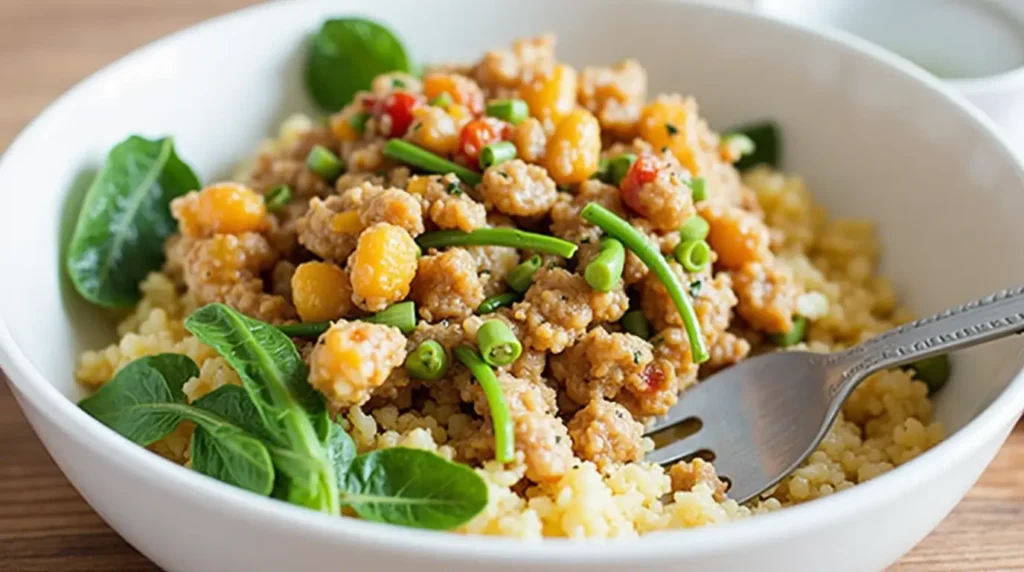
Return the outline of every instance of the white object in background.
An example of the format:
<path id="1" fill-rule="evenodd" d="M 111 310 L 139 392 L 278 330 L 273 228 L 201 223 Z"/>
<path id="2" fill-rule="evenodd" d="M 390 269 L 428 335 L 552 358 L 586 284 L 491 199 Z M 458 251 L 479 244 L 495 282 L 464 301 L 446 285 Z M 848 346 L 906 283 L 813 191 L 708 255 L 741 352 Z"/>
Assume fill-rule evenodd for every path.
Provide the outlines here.
<path id="1" fill-rule="evenodd" d="M 102 347 L 114 338 L 109 316 L 76 297 L 59 265 L 60 239 L 88 176 L 113 144 L 131 134 L 174 134 L 177 149 L 207 182 L 226 173 L 284 118 L 302 106 L 302 46 L 323 19 L 346 12 L 368 15 L 397 30 L 419 61 L 473 61 L 483 50 L 550 29 L 559 35 L 559 57 L 574 64 L 609 63 L 633 55 L 648 69 L 651 93 L 683 91 L 696 97 L 703 115 L 718 130 L 757 118 L 773 118 L 782 125 L 786 169 L 804 175 L 816 197 L 838 216 L 867 217 L 879 225 L 883 268 L 910 309 L 921 316 L 1024 280 L 1024 228 L 1017 222 L 1024 209 L 1024 172 L 985 116 L 945 92 L 931 76 L 867 42 L 714 6 L 655 0 L 447 0 L 441 3 L 418 0 L 298 0 L 263 4 L 195 26 L 137 51 L 82 82 L 42 113 L 0 157 L 0 269 L 0 361 L 32 426 L 77 490 L 130 543 L 168 572 L 354 571 L 497 572 L 748 571 L 847 572 L 881 570 L 925 536 L 965 494 L 997 452 L 1024 406 L 1023 362 L 1013 339 L 956 354 L 952 379 L 938 396 L 935 415 L 951 435 L 943 442 L 900 468 L 827 498 L 729 524 L 614 541 L 525 541 L 435 533 L 328 516 L 236 489 L 173 464 L 121 438 L 74 406 L 87 390 L 73 380 L 78 350 Z M 225 41 L 236 38 L 270 38 L 274 41 Z"/>
<path id="2" fill-rule="evenodd" d="M 768 14 L 816 26 L 829 26 L 860 36 L 902 56 L 933 73 L 984 111 L 1007 133 L 1018 150 L 1024 151 L 1024 0 L 754 0 L 754 7 Z"/>

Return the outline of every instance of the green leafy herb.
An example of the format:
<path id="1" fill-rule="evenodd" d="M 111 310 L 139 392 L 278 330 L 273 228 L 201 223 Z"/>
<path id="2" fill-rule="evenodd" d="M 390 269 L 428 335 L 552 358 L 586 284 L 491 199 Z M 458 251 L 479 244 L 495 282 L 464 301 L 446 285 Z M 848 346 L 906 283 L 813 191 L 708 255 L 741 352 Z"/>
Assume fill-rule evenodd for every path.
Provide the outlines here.
<path id="1" fill-rule="evenodd" d="M 247 317 L 223 304 L 211 304 L 197 310 L 185 321 L 185 327 L 201 341 L 215 349 L 237 372 L 264 426 L 273 438 L 275 447 L 271 452 L 276 468 L 292 480 L 287 497 L 292 502 L 334 514 L 339 513 L 336 478 L 322 443 L 329 429 L 322 425 L 326 418 L 322 397 L 312 389 L 307 380 L 307 367 L 290 339 L 273 326 Z"/>
<path id="2" fill-rule="evenodd" d="M 666 123 L 665 126 L 668 135 L 671 136 L 678 134 L 679 130 L 676 126 L 671 123 Z"/>
<path id="3" fill-rule="evenodd" d="M 739 134 L 747 137 L 754 143 L 754 149 L 752 153 L 745 155 L 738 160 L 735 165 L 738 170 L 745 171 L 759 164 L 766 164 L 772 167 L 779 167 L 781 152 L 781 142 L 778 126 L 772 121 L 762 121 L 743 125 L 729 130 L 725 137 L 731 134 Z"/>
<path id="4" fill-rule="evenodd" d="M 189 357 L 176 354 L 162 354 L 140 358 L 125 366 L 116 376 L 93 395 L 81 401 L 80 407 L 98 420 L 128 439 L 144 447 L 170 434 L 184 418 L 197 424 L 193 438 L 191 455 L 193 470 L 262 495 L 270 494 L 274 484 L 274 470 L 268 450 L 259 440 L 225 418 L 210 411 L 187 405 L 182 388 L 186 380 L 199 375 L 199 370 Z"/>
<path id="5" fill-rule="evenodd" d="M 340 18 L 326 21 L 312 40 L 305 71 L 307 88 L 318 105 L 328 111 L 336 111 L 351 101 L 357 91 L 369 89 L 372 80 L 380 74 L 395 71 L 410 72 L 412 67 L 405 49 L 399 39 L 389 30 L 377 22 L 361 18 Z"/>
<path id="6" fill-rule="evenodd" d="M 344 482 L 342 503 L 350 507 L 361 517 L 368 520 L 435 530 L 444 530 L 456 527 L 470 520 L 486 507 L 488 496 L 487 486 L 481 477 L 467 466 L 450 462 L 430 452 L 398 447 L 374 451 L 357 457 L 348 469 Z"/>
<path id="7" fill-rule="evenodd" d="M 335 423 L 331 423 L 326 445 L 329 457 L 332 463 L 339 485 L 339 490 L 344 490 L 345 485 L 344 480 L 350 466 L 356 457 L 357 451 L 355 443 L 349 435 L 340 426 Z"/>
<path id="8" fill-rule="evenodd" d="M 164 240 L 178 228 L 168 206 L 171 200 L 199 187 L 199 181 L 191 169 L 176 156 L 171 137 L 152 141 L 133 135 L 111 149 L 102 168 L 88 190 L 71 239 L 66 258 L 66 268 L 78 292 L 89 301 L 107 308 L 124 308 L 133 306 L 141 299 L 138 287 L 140 281 L 164 263 Z"/>

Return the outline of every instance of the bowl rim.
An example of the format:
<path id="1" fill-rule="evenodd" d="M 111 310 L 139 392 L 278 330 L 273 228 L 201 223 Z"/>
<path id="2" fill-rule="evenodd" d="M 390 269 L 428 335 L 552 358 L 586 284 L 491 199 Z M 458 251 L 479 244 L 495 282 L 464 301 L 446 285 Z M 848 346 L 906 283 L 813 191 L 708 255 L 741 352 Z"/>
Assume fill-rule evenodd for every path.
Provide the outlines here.
<path id="1" fill-rule="evenodd" d="M 0 315 L 0 366 L 7 375 L 22 408 L 22 398 L 69 437 L 120 469 L 162 484 L 205 503 L 212 503 L 236 519 L 263 519 L 268 526 L 301 528 L 304 534 L 324 539 L 344 538 L 378 550 L 402 550 L 405 554 L 468 560 L 495 559 L 510 563 L 551 563 L 626 562 L 635 564 L 686 554 L 708 554 L 811 532 L 832 521 L 896 499 L 922 482 L 942 475 L 980 444 L 996 437 L 1012 424 L 1024 407 L 1024 368 L 1018 368 L 1005 388 L 967 424 L 927 452 L 898 468 L 841 493 L 753 518 L 693 529 L 663 531 L 638 538 L 607 541 L 601 539 L 575 540 L 552 538 L 536 543 L 508 537 L 472 536 L 415 529 L 331 516 L 259 496 L 206 477 L 149 452 L 123 438 L 82 411 L 50 383 L 15 342 L 4 318 Z M 1024 167 L 994 123 L 958 94 L 945 87 L 941 81 L 894 54 L 841 30 L 818 29 L 768 14 L 699 1 L 646 0 L 658 4 L 687 4 L 689 9 L 728 13 L 735 18 L 768 21 L 793 33 L 826 41 L 852 54 L 871 59 L 913 79 L 946 99 L 951 110 L 975 122 L 996 149 L 1012 161 L 1024 183 Z M 184 42 L 206 29 L 280 10 L 286 11 L 305 4 L 323 3 L 318 0 L 284 0 L 256 5 L 213 17 L 145 44 L 84 78 L 46 107 L 17 136 L 0 158 L 0 180 L 32 132 L 53 110 L 135 62 Z"/>

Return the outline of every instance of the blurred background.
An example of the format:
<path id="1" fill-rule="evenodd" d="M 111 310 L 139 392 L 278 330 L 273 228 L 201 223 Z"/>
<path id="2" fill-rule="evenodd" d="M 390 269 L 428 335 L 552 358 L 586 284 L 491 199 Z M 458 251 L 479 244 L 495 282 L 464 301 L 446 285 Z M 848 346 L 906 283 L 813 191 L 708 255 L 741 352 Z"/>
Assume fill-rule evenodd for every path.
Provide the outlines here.
<path id="1" fill-rule="evenodd" d="M 0 22 L 5 26 L 0 38 L 0 152 L 7 147 L 19 131 L 51 101 L 83 78 L 134 49 L 171 32 L 257 2 L 243 0 L 0 0 Z M 157 569 L 112 532 L 70 486 L 52 462 L 21 415 L 5 382 L 0 383 L 0 571 L 148 571 Z M 1024 428 L 1019 427 L 998 457 L 966 499 L 936 531 L 893 569 L 901 572 L 941 570 L 1024 570 Z M 925 16 L 904 15 L 903 29 L 945 5 L 974 7 L 1000 2 L 993 0 L 766 0 L 761 3 L 787 17 L 814 16 L 819 19 L 864 14 L 853 9 L 871 4 L 876 7 L 917 5 L 926 9 Z M 1011 133 L 1013 110 L 1024 108 L 1024 96 L 1006 69 L 989 69 L 1002 78 L 993 85 L 957 85 L 980 102 L 990 102 L 989 112 Z M 1024 47 L 1018 55 L 1011 42 L 992 56 L 1012 67 L 1024 61 Z M 944 40 L 960 47 L 972 44 L 969 37 L 953 34 Z M 716 0 L 732 6 L 750 6 L 754 0 Z M 225 38 L 225 41 L 271 41 L 266 38 Z M 1024 8 L 1024 0 L 1008 0 L 1002 4 Z M 837 11 L 822 10 L 812 13 L 804 8 L 818 9 L 829 3 Z M 936 30 L 950 23 L 944 19 Z"/>

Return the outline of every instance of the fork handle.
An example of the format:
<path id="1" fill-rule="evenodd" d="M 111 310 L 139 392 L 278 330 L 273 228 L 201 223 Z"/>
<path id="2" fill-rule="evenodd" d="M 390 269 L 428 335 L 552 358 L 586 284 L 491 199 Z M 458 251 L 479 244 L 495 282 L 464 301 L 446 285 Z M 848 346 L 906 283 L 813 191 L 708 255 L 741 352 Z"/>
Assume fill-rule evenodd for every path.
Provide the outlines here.
<path id="1" fill-rule="evenodd" d="M 843 370 L 828 389 L 831 396 L 850 391 L 865 377 L 880 370 L 905 364 L 936 355 L 977 345 L 1024 331 L 1024 285 L 1011 289 L 1003 290 L 980 299 L 904 325 L 868 340 L 846 351 L 831 354 L 828 365 L 837 367 Z"/>

